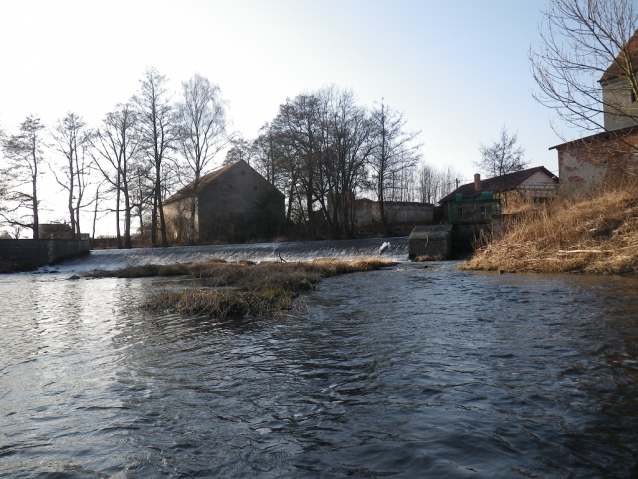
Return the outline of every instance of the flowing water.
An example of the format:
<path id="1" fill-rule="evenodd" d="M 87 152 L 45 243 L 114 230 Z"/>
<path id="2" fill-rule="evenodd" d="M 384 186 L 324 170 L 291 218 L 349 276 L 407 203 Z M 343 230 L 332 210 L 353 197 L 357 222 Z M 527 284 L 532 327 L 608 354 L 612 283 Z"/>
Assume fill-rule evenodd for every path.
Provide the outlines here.
<path id="1" fill-rule="evenodd" d="M 0 276 L 0 476 L 21 478 L 274 477 L 545 478 L 638 477 L 638 282 L 633 278 L 472 273 L 457 270 L 457 263 L 401 264 L 381 271 L 330 278 L 301 298 L 306 308 L 271 319 L 240 318 L 221 321 L 139 311 L 135 306 L 160 289 L 180 287 L 189 279 L 122 279 L 68 280 L 71 272 L 138 261 L 119 253 L 101 253 L 60 266 L 57 273 Z M 405 240 L 392 240 L 388 252 L 404 259 Z M 257 251 L 274 249 L 260 244 L 249 257 L 259 258 Z M 364 243 L 362 251 L 378 249 L 378 245 Z M 169 251 L 155 252 L 157 262 Z M 307 244 L 306 258 L 314 255 Z"/>

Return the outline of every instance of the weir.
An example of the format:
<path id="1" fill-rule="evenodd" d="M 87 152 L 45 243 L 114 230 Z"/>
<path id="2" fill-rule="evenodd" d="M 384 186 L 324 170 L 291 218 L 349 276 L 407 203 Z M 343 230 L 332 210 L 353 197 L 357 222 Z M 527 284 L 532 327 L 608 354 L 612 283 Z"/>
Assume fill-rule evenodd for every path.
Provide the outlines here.
<path id="1" fill-rule="evenodd" d="M 377 256 L 397 262 L 408 261 L 408 237 L 403 237 L 345 240 L 315 241 L 275 243 L 190 246 L 162 248 L 139 248 L 124 250 L 92 250 L 90 254 L 61 263 L 54 268 L 60 271 L 88 271 L 96 269 L 112 270 L 128 266 L 137 266 L 147 264 L 164 264 L 194 262 L 200 262 L 218 258 L 229 261 L 248 260 L 257 262 L 266 261 L 306 261 L 318 258 L 354 259 L 360 256 Z"/>

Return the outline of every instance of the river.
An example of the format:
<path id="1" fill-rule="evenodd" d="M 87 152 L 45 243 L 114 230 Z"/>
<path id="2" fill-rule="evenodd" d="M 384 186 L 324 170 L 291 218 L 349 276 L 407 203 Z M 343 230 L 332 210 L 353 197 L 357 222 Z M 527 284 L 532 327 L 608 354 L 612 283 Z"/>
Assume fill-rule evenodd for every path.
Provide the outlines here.
<path id="1" fill-rule="evenodd" d="M 635 278 L 460 272 L 457 262 L 411 263 L 404 261 L 388 269 L 327 279 L 299 299 L 304 307 L 271 319 L 242 318 L 219 320 L 142 312 L 136 306 L 149 295 L 190 282 L 183 278 L 69 280 L 69 275 L 101 265 L 109 268 L 142 260 L 139 253 L 95 252 L 91 256 L 32 274 L 0 275 L 0 476 L 15 478 L 97 478 L 200 477 L 316 478 L 320 477 L 401 478 L 590 478 L 638 476 L 638 284 Z M 146 252 L 146 257 L 165 262 L 209 255 L 235 257 L 231 247 L 206 249 Z M 256 245 L 248 257 L 273 256 L 294 257 L 287 247 Z M 388 255 L 405 260 L 405 239 L 392 240 Z M 305 247 L 305 257 L 325 256 L 322 245 Z M 380 244 L 363 242 L 360 252 L 375 252 Z M 355 246 L 332 253 L 345 256 L 358 254 Z"/>

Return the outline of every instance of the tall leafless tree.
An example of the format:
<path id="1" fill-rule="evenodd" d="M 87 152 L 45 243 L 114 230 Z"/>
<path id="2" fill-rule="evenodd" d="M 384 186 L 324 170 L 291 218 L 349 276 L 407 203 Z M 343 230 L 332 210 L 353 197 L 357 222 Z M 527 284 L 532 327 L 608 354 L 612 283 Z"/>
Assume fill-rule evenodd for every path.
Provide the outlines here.
<path id="1" fill-rule="evenodd" d="M 638 26 L 638 7 L 635 0 L 551 0 L 544 14 L 544 20 L 540 28 L 541 41 L 538 47 L 529 53 L 534 78 L 540 90 L 533 95 L 539 102 L 554 109 L 561 119 L 581 132 L 605 130 L 603 118 L 605 112 L 629 119 L 633 124 L 638 123 L 638 108 L 625 108 L 617 100 L 617 92 L 621 90 L 631 93 L 634 99 L 638 98 L 637 56 L 638 40 L 630 42 Z M 612 65 L 615 94 L 604 95 L 599 82 L 607 70 Z M 556 132 L 566 141 L 565 136 L 560 132 Z"/>
<path id="2" fill-rule="evenodd" d="M 58 184 L 67 192 L 67 203 L 73 239 L 79 239 L 81 233 L 80 228 L 80 212 L 83 206 L 84 194 L 89 182 L 90 170 L 90 162 L 87 157 L 87 149 L 90 147 L 93 133 L 79 115 L 69 112 L 64 118 L 58 121 L 52 135 L 57 145 L 57 150 L 64 156 L 64 160 L 59 168 L 50 166 Z"/>
<path id="3" fill-rule="evenodd" d="M 145 73 L 141 83 L 139 92 L 133 97 L 132 101 L 137 108 L 140 145 L 153 169 L 154 192 L 151 222 L 151 242 L 153 246 L 157 246 L 158 219 L 162 246 L 168 246 L 167 234 L 163 206 L 163 180 L 166 176 L 165 163 L 169 151 L 173 146 L 177 137 L 177 132 L 174 109 L 172 105 L 166 88 L 167 78 L 154 68 L 150 68 Z"/>
<path id="4" fill-rule="evenodd" d="M 524 169 L 528 163 L 524 158 L 524 149 L 517 144 L 517 134 L 509 134 L 506 127 L 502 127 L 500 139 L 496 141 L 490 146 L 481 145 L 479 149 L 481 154 L 481 159 L 475 164 L 486 173 L 493 177 L 515 172 Z"/>
<path id="5" fill-rule="evenodd" d="M 38 181 L 42 173 L 40 165 L 44 162 L 43 153 L 44 143 L 41 132 L 45 129 L 39 117 L 30 114 L 20 125 L 18 134 L 1 137 L 2 150 L 7 161 L 6 167 L 2 169 L 4 191 L 2 196 L 7 202 L 2 213 L 3 220 L 10 226 L 22 228 L 31 228 L 33 232 L 33 239 L 39 239 L 39 212 Z M 29 209 L 31 221 L 26 220 L 18 213 L 24 208 Z"/>
<path id="6" fill-rule="evenodd" d="M 439 200 L 453 191 L 457 187 L 456 182 L 461 175 L 450 166 L 438 168 L 426 162 L 422 162 L 418 167 L 417 176 L 417 198 L 420 202 L 429 203 L 435 203 Z"/>
<path id="7" fill-rule="evenodd" d="M 221 99 L 219 87 L 200 75 L 196 74 L 189 81 L 182 83 L 182 100 L 177 106 L 180 151 L 191 173 L 192 181 L 188 242 L 190 246 L 195 244 L 195 215 L 200 178 L 212 162 L 214 158 L 228 143 L 226 127 L 225 102 Z"/>
<path id="8" fill-rule="evenodd" d="M 370 167 L 372 171 L 373 187 L 377 195 L 382 223 L 385 230 L 389 234 L 389 226 L 384 203 L 392 186 L 391 179 L 401 170 L 411 168 L 420 160 L 420 144 L 416 142 L 419 132 L 406 132 L 404 129 L 406 122 L 402 113 L 392 110 L 383 101 L 373 109 L 371 115 L 374 149 L 370 159 Z"/>
<path id="9" fill-rule="evenodd" d="M 326 220 L 334 235 L 349 237 L 354 236 L 354 201 L 358 192 L 362 190 L 366 177 L 366 165 L 372 150 L 370 122 L 365 109 L 357 105 L 354 92 L 328 87 L 321 90 L 317 95 L 320 101 L 321 126 L 319 130 L 322 142 L 318 179 L 321 193 L 317 198 L 325 215 Z"/>
<path id="10" fill-rule="evenodd" d="M 230 143 L 230 147 L 223 162 L 223 165 L 228 165 L 236 162 L 242 160 L 250 165 L 254 155 L 253 149 L 254 145 L 252 143 L 240 136 L 231 135 Z"/>
<path id="11" fill-rule="evenodd" d="M 139 142 L 136 110 L 129 104 L 119 104 L 114 111 L 107 114 L 102 123 L 101 127 L 97 129 L 93 144 L 92 155 L 96 165 L 115 194 L 116 235 L 118 248 L 131 248 L 131 212 L 133 207 L 131 203 L 129 186 L 136 170 L 131 166 L 138 160 Z M 124 212 L 124 236 L 122 242 L 120 211 Z M 124 204 L 122 208 L 122 198 Z"/>

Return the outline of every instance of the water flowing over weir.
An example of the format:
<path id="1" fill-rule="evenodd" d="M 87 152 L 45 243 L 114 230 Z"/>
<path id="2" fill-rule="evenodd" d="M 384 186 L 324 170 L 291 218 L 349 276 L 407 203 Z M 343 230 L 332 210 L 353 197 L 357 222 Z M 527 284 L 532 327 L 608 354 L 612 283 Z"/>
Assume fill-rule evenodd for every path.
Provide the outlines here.
<path id="1" fill-rule="evenodd" d="M 57 479 L 177 477 L 333 478 L 583 478 L 638 477 L 638 278 L 481 273 L 457 270 L 458 262 L 408 263 L 405 240 L 393 238 L 373 241 L 202 247 L 96 252 L 51 271 L 0 276 L 0 477 Z M 111 278 L 70 280 L 70 272 L 146 263 L 204 260 L 210 258 L 267 260 L 376 255 L 384 242 L 392 243 L 381 255 L 403 261 L 391 268 L 324 279 L 314 290 L 300 295 L 300 308 L 272 317 L 213 318 L 143 311 L 137 306 L 161 291 L 203 285 L 193 278 Z"/>
<path id="2" fill-rule="evenodd" d="M 342 259 L 353 259 L 359 256 L 381 256 L 386 259 L 399 262 L 408 260 L 408 237 L 393 237 L 350 240 L 299 242 L 248 244 L 234 245 L 219 245 L 161 248 L 139 248 L 127 250 L 94 250 L 89 254 L 47 269 L 63 271 L 87 271 L 95 269 L 104 269 L 111 270 L 131 265 L 180 263 L 205 261 L 214 258 L 220 258 L 229 261 L 245 260 L 260 261 L 302 261 L 326 257 Z M 386 243 L 390 244 L 381 253 L 381 247 Z"/>

